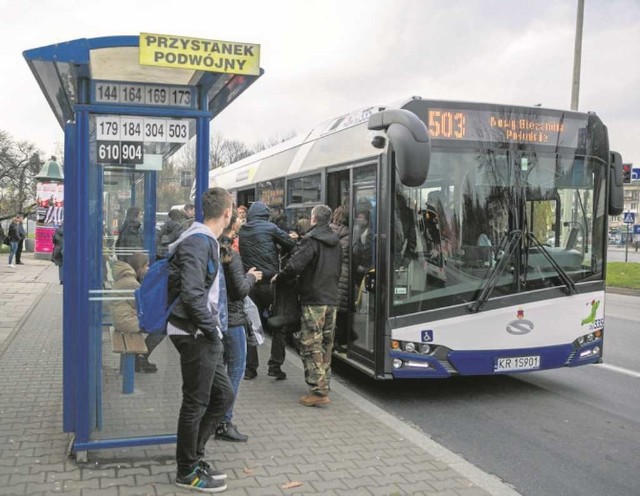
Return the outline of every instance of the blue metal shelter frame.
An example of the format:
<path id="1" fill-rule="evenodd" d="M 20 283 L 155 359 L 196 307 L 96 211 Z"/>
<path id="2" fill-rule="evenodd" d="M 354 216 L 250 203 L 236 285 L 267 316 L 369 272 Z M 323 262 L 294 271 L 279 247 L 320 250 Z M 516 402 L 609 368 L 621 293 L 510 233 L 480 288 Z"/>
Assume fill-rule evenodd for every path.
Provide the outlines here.
<path id="1" fill-rule="evenodd" d="M 101 426 L 101 369 L 94 365 L 100 361 L 101 346 L 89 329 L 102 326 L 99 312 L 89 312 L 89 290 L 101 284 L 103 275 L 86 268 L 97 266 L 94 262 L 101 257 L 101 241 L 95 229 L 90 229 L 90 215 L 98 216 L 97 225 L 101 225 L 103 181 L 101 177 L 90 176 L 98 169 L 90 167 L 90 116 L 94 114 L 127 115 L 194 119 L 196 124 L 191 134 L 197 136 L 195 202 L 197 219 L 202 220 L 201 197 L 208 185 L 210 121 L 262 75 L 252 76 L 169 69 L 142 67 L 130 53 L 139 46 L 139 36 L 117 36 L 75 40 L 28 50 L 23 54 L 64 133 L 65 171 L 65 246 L 63 316 L 63 430 L 75 434 L 73 449 L 78 454 L 91 450 L 168 443 L 175 442 L 175 435 L 162 435 L 105 439 L 91 439 L 92 429 Z M 188 109 L 127 105 L 98 104 L 91 100 L 92 80 L 97 79 L 130 83 L 129 74 L 138 82 L 161 84 L 175 84 L 171 71 L 181 71 L 182 83 L 194 88 L 198 97 L 197 106 Z M 147 172 L 144 195 L 145 209 L 153 213 L 144 218 L 145 233 L 155 230 L 156 172 Z M 99 68 L 93 54 L 106 48 L 115 58 L 115 62 Z M 153 236 L 146 236 L 145 247 L 149 253 L 155 253 Z M 175 152 L 179 147 L 175 145 L 169 153 Z"/>

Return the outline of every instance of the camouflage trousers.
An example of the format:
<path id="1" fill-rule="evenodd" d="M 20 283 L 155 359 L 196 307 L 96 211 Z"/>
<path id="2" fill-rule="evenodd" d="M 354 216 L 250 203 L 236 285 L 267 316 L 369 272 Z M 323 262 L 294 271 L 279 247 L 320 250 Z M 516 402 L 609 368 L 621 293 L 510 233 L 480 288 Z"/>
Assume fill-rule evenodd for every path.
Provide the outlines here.
<path id="1" fill-rule="evenodd" d="M 305 380 L 311 388 L 311 392 L 323 396 L 328 395 L 330 387 L 331 362 L 334 338 L 336 311 L 336 306 L 322 305 L 304 305 L 302 309 L 300 340 L 300 352 L 304 368 Z"/>

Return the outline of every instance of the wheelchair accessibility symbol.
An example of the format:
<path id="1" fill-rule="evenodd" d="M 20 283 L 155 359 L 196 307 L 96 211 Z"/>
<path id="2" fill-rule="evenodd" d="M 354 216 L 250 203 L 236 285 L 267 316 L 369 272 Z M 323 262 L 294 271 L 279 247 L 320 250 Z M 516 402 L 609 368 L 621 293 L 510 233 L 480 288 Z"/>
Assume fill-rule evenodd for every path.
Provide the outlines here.
<path id="1" fill-rule="evenodd" d="M 431 330 L 425 330 L 421 331 L 421 340 L 423 343 L 432 342 L 433 340 L 433 331 Z"/>

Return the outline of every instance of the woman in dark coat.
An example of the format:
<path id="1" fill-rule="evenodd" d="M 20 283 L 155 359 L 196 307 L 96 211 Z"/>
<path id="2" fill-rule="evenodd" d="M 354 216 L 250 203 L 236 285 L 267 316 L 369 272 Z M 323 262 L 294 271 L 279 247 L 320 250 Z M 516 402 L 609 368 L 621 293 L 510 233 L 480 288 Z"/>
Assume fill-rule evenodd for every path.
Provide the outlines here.
<path id="1" fill-rule="evenodd" d="M 140 219 L 140 209 L 134 206 L 127 209 L 125 218 L 119 229 L 119 235 L 115 246 L 119 248 L 136 249 L 142 249 L 144 245 L 143 235 L 143 231 Z M 123 256 L 119 256 L 120 259 L 128 262 L 130 259 L 131 253 Z"/>
<path id="2" fill-rule="evenodd" d="M 340 241 L 341 255 L 341 269 L 338 284 L 338 305 L 336 317 L 336 322 L 334 342 L 339 349 L 347 345 L 348 308 L 349 288 L 349 256 L 350 246 L 348 220 L 348 210 L 343 206 L 339 206 L 334 211 L 330 227 L 338 236 Z"/>
<path id="3" fill-rule="evenodd" d="M 241 382 L 245 371 L 247 352 L 248 331 L 252 333 L 250 324 L 244 308 L 244 299 L 253 287 L 262 277 L 262 273 L 254 267 L 249 268 L 246 274 L 239 253 L 233 249 L 233 239 L 241 224 L 234 211 L 230 224 L 223 232 L 219 239 L 220 247 L 220 254 L 223 266 L 227 292 L 228 322 L 228 328 L 223 332 L 224 358 L 228 374 L 237 398 L 239 386 Z M 233 403 L 217 427 L 215 433 L 215 438 L 228 441 L 243 442 L 247 441 L 248 436 L 238 432 L 237 427 L 232 423 L 233 409 Z"/>
<path id="4" fill-rule="evenodd" d="M 16 266 L 13 262 L 14 256 L 16 257 L 16 262 L 18 262 L 17 256 L 17 252 L 18 246 L 22 241 L 19 232 L 20 217 L 16 215 L 9 226 L 7 236 L 9 243 L 10 251 L 8 261 L 8 266 L 12 268 Z"/>

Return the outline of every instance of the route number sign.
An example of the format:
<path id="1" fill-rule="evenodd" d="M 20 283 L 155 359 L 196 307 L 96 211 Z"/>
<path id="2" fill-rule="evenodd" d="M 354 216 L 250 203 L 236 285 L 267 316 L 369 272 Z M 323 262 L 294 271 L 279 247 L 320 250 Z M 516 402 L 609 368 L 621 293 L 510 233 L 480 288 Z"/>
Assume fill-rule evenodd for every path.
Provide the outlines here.
<path id="1" fill-rule="evenodd" d="M 106 81 L 93 81 L 91 103 L 102 104 L 112 104 L 145 106 L 160 106 L 186 108 L 196 108 L 196 93 L 194 87 L 171 85 L 154 85 L 138 83 L 121 83 Z"/>
<path id="2" fill-rule="evenodd" d="M 144 161 L 143 147 L 141 142 L 104 141 L 97 141 L 97 162 L 111 164 L 142 164 Z"/>
<path id="3" fill-rule="evenodd" d="M 97 162 L 101 164 L 142 164 L 144 160 L 144 143 L 187 143 L 189 139 L 189 120 L 107 115 L 96 115 L 95 119 L 96 127 L 97 155 Z"/>

